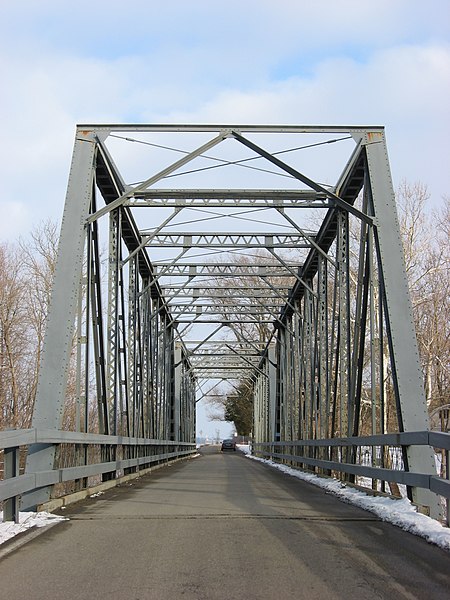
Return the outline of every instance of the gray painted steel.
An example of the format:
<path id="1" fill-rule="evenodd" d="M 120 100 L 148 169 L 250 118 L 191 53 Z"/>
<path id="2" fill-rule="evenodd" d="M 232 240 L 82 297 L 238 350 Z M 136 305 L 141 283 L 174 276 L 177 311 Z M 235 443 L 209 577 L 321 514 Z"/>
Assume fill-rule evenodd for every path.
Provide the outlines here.
<path id="1" fill-rule="evenodd" d="M 26 492 L 22 507 L 32 507 L 50 497 L 50 483 L 70 473 L 81 487 L 99 463 L 103 479 L 114 477 L 113 464 L 132 470 L 140 464 L 139 446 L 151 446 L 154 441 L 195 442 L 195 403 L 224 380 L 230 393 L 250 393 L 254 404 L 254 439 L 259 443 L 331 440 L 389 433 L 385 421 L 387 402 L 395 404 L 398 432 L 426 431 L 428 424 L 383 127 L 327 126 L 108 124 L 78 126 L 66 201 L 54 287 L 33 422 L 36 431 L 54 430 L 54 438 L 31 443 L 25 472 L 35 477 L 39 490 Z M 335 185 L 323 186 L 333 161 L 323 160 L 324 174 L 316 181 L 298 169 L 311 138 L 315 150 L 353 146 Z M 410 445 L 405 453 L 409 473 L 421 473 L 430 481 L 436 476 L 431 448 Z M 64 434 L 77 445 L 70 465 L 57 464 L 63 410 L 75 410 L 75 432 Z M 117 144 L 128 145 L 130 132 L 139 134 L 145 155 L 120 171 L 113 157 Z M 438 515 L 438 498 L 433 492 L 419 490 L 408 478 L 411 497 Z M 111 440 L 111 444 L 101 442 L 101 461 L 91 459 L 86 442 L 74 440 L 85 433 Z M 311 466 L 335 461 L 339 443 L 326 452 L 319 444 Z M 304 221 L 305 210 L 321 207 L 322 220 L 317 231 L 311 232 Z M 207 179 L 211 168 L 219 165 L 228 176 Z M 342 463 L 355 464 L 355 450 L 347 448 Z M 154 142 L 160 135 L 171 143 L 155 151 Z M 138 444 L 120 443 L 120 439 L 146 440 Z M 74 390 L 67 386 L 69 371 L 75 380 Z M 253 178 L 242 186 L 244 171 Z M 370 467 L 389 470 L 386 464 L 374 464 Z M 280 175 L 288 189 L 279 189 Z M 180 140 L 179 148 L 173 148 L 174 137 Z M 434 482 L 434 489 L 447 489 Z"/>
<path id="2" fill-rule="evenodd" d="M 385 293 L 386 315 L 390 332 L 391 350 L 395 367 L 395 375 L 403 430 L 408 431 L 428 428 L 428 416 L 417 342 L 415 334 L 411 303 L 409 295 L 407 277 L 405 268 L 393 187 L 391 179 L 387 150 L 384 138 L 381 134 L 366 134 L 366 154 L 371 187 L 373 206 L 377 221 L 376 236 L 379 246 L 379 256 Z M 408 462 L 411 470 L 431 474 L 435 471 L 434 450 L 411 447 L 408 451 Z M 439 505 L 437 499 L 425 491 L 417 490 L 414 499 L 419 504 L 431 506 L 433 514 L 439 514 Z"/>
<path id="3" fill-rule="evenodd" d="M 73 155 L 62 225 L 53 289 L 39 375 L 38 386 L 33 415 L 33 427 L 38 429 L 61 428 L 62 419 L 74 325 L 78 304 L 78 293 L 82 269 L 84 246 L 84 216 L 88 213 L 92 195 L 94 164 L 96 148 L 92 134 L 77 132 Z M 54 446 L 38 444 L 30 447 L 27 459 L 26 471 L 31 473 L 53 468 L 54 454 Z M 41 503 L 49 499 L 50 490 L 46 488 L 26 495 L 21 501 L 24 508 Z"/>

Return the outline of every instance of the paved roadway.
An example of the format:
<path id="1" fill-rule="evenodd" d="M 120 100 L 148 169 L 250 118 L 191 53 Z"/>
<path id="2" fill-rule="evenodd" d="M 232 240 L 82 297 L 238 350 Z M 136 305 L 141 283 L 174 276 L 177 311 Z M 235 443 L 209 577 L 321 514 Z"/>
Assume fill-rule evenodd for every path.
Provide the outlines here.
<path id="1" fill-rule="evenodd" d="M 124 600 L 237 600 L 294 599 L 299 600 L 450 599 L 450 554 L 379 520 L 369 513 L 341 502 L 324 491 L 236 453 L 221 454 L 216 446 L 204 450 L 201 457 L 172 466 L 67 509 L 70 520 L 49 529 L 0 561 L 0 599 L 11 600 L 93 599 Z"/>

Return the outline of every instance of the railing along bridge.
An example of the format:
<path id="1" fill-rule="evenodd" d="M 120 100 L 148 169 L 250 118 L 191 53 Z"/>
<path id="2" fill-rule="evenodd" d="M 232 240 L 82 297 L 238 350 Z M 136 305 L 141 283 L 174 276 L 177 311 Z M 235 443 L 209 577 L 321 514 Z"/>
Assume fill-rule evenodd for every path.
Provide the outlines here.
<path id="1" fill-rule="evenodd" d="M 367 477 L 369 487 L 382 491 L 394 483 L 406 484 L 410 497 L 437 518 L 449 496 L 448 467 L 449 435 L 430 432 L 383 127 L 212 125 L 79 125 L 76 132 L 51 303 L 31 429 L 0 432 L 6 474 L 0 485 L 6 518 L 14 518 L 18 510 L 44 506 L 55 496 L 113 482 L 195 452 L 195 403 L 206 396 L 250 397 L 254 410 L 253 452 L 354 482 Z M 435 448 L 439 448 L 448 472 L 436 473 Z M 73 431 L 62 430 L 64 411 L 73 411 Z M 401 465 L 393 469 L 392 446 L 401 448 Z"/>

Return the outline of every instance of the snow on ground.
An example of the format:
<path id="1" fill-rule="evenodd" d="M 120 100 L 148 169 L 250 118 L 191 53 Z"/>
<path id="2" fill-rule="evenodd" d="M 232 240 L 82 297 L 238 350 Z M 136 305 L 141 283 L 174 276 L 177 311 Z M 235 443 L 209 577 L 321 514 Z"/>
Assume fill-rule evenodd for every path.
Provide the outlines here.
<path id="1" fill-rule="evenodd" d="M 252 456 L 249 445 L 239 445 L 238 448 L 250 458 L 271 466 L 287 474 L 322 488 L 344 501 L 358 506 L 375 514 L 383 520 L 399 527 L 411 533 L 424 538 L 429 542 L 437 545 L 450 552 L 450 529 L 445 527 L 435 520 L 418 512 L 407 498 L 395 499 L 378 496 L 372 496 L 334 479 L 323 478 L 316 475 L 304 472 L 273 461 Z"/>
<path id="2" fill-rule="evenodd" d="M 19 517 L 19 524 L 9 521 L 3 523 L 3 512 L 0 510 L 0 544 L 2 544 L 11 538 L 23 532 L 32 528 L 37 528 L 44 527 L 59 521 L 67 520 L 65 517 L 57 516 L 47 512 L 20 512 Z"/>

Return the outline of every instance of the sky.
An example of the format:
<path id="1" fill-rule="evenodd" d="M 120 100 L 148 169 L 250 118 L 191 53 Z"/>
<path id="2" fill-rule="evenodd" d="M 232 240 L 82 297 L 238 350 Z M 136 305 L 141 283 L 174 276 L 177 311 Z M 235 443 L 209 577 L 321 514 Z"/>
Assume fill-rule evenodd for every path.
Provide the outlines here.
<path id="1" fill-rule="evenodd" d="M 436 207 L 450 192 L 450 170 L 448 166 L 450 130 L 450 2 L 446 0 L 314 0 L 229 0 L 225 3 L 202 0 L 174 0 L 164 3 L 149 0 L 109 1 L 0 0 L 0 75 L 1 79 L 0 116 L 2 135 L 0 170 L 2 185 L 0 203 L 4 218 L 0 220 L 0 241 L 15 241 L 44 219 L 61 218 L 76 123 L 232 123 L 330 125 L 385 125 L 394 183 L 422 181 L 430 190 L 430 207 Z M 214 434 L 218 424 L 205 422 L 201 428 Z"/>

